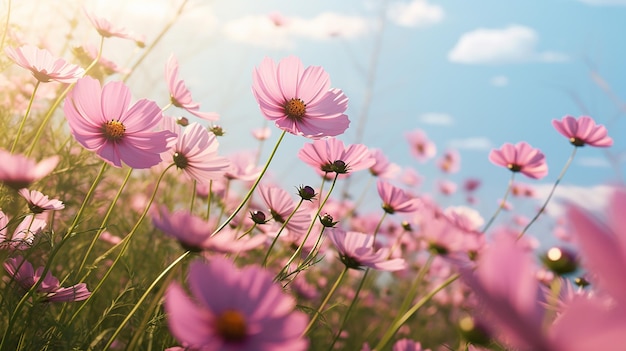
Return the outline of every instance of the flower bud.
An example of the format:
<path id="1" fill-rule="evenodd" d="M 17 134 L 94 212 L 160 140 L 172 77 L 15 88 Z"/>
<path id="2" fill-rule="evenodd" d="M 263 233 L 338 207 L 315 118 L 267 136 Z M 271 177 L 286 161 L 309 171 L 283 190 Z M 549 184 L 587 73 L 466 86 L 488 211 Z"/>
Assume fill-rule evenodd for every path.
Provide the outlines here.
<path id="1" fill-rule="evenodd" d="M 337 160 L 333 162 L 332 167 L 332 171 L 333 171 L 339 174 L 343 174 L 348 173 L 348 167 L 344 161 L 340 160 Z"/>
<path id="2" fill-rule="evenodd" d="M 188 118 L 184 117 L 185 116 L 181 116 L 176 118 L 176 123 L 184 127 L 189 125 L 189 121 Z"/>
<path id="3" fill-rule="evenodd" d="M 225 132 L 222 127 L 218 125 L 214 125 L 209 128 L 209 131 L 213 133 L 215 136 L 219 137 L 225 135 Z"/>
<path id="4" fill-rule="evenodd" d="M 325 227 L 333 227 L 339 222 L 334 222 L 332 216 L 326 213 L 322 216 L 319 217 L 321 224 Z"/>
<path id="5" fill-rule="evenodd" d="M 562 275 L 574 272 L 578 267 L 577 258 L 575 254 L 570 250 L 565 248 L 557 247 L 552 247 L 540 258 L 546 267 L 558 275 Z"/>
<path id="6" fill-rule="evenodd" d="M 267 223 L 266 216 L 263 212 L 259 211 L 254 211 L 250 213 L 252 221 L 256 224 L 263 224 Z"/>
<path id="7" fill-rule="evenodd" d="M 315 198 L 316 194 L 314 189 L 312 187 L 308 186 L 302 186 L 298 188 L 298 195 L 304 200 L 310 201 Z"/>

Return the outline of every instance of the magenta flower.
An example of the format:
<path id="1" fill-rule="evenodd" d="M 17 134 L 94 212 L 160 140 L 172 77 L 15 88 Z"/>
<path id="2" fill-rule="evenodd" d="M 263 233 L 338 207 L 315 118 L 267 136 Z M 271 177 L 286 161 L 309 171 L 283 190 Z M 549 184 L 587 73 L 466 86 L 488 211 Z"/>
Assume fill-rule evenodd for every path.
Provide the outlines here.
<path id="1" fill-rule="evenodd" d="M 533 179 L 540 179 L 547 175 L 548 169 L 544 155 L 539 149 L 533 148 L 526 142 L 520 142 L 515 145 L 506 142 L 501 148 L 492 150 L 489 155 L 489 160 L 493 163 L 507 168 L 513 172 L 519 172 Z"/>
<path id="2" fill-rule="evenodd" d="M 43 278 L 43 280 L 36 290 L 41 300 L 47 302 L 62 302 L 81 301 L 87 299 L 91 294 L 88 290 L 85 283 L 81 283 L 68 287 L 61 287 L 59 280 L 48 271 L 45 277 L 42 277 L 44 267 L 39 267 L 35 270 L 30 262 L 20 256 L 16 256 L 8 259 L 3 265 L 5 269 L 9 274 L 18 284 L 23 292 L 27 291 Z"/>
<path id="3" fill-rule="evenodd" d="M 389 259 L 390 254 L 389 249 L 385 248 L 377 249 L 374 248 L 374 236 L 358 232 L 349 231 L 347 232 L 338 228 L 327 228 L 328 232 L 328 236 L 335 246 L 339 254 L 340 259 L 348 268 L 355 269 L 361 269 L 364 267 L 369 267 L 377 270 L 386 271 L 397 271 L 406 269 L 407 265 L 404 259 L 399 258 Z"/>
<path id="4" fill-rule="evenodd" d="M 21 250 L 25 250 L 31 247 L 34 241 L 36 235 L 40 234 L 46 227 L 46 221 L 39 217 L 32 214 L 25 217 L 22 220 L 15 230 L 10 238 L 8 238 L 8 228 L 9 218 L 0 210 L 0 248 L 7 248 Z"/>
<path id="5" fill-rule="evenodd" d="M 217 121 L 219 118 L 219 114 L 212 112 L 202 112 L 198 111 L 200 107 L 199 103 L 193 101 L 190 90 L 185 85 L 183 80 L 179 79 L 178 75 L 179 65 L 176 57 L 172 54 L 168 60 L 165 70 L 165 76 L 167 81 L 172 105 L 184 109 L 190 113 L 202 119 L 210 121 Z"/>
<path id="6" fill-rule="evenodd" d="M 377 186 L 378 193 L 383 202 L 382 207 L 384 211 L 390 214 L 397 213 L 395 212 L 407 213 L 415 211 L 420 208 L 421 202 L 415 197 L 409 194 L 402 189 L 398 188 L 387 182 L 378 179 Z"/>
<path id="7" fill-rule="evenodd" d="M 43 83 L 54 81 L 65 83 L 72 83 L 84 75 L 84 69 L 76 65 L 68 63 L 64 59 L 55 57 L 47 50 L 38 48 L 31 45 L 26 45 L 15 49 L 10 47 L 5 48 L 6 55 L 13 61 L 20 66 L 31 71 L 34 77 L 39 81 Z"/>
<path id="8" fill-rule="evenodd" d="M 405 135 L 410 147 L 411 154 L 420 162 L 424 162 L 430 159 L 435 156 L 436 152 L 436 146 L 433 142 L 429 140 L 425 132 L 419 129 L 411 132 L 406 133 Z"/>
<path id="9" fill-rule="evenodd" d="M 254 70 L 252 90 L 263 114 L 268 120 L 274 121 L 277 127 L 290 133 L 316 139 L 328 136 L 336 136 L 341 134 L 347 129 L 350 122 L 348 118 L 344 113 L 347 108 L 348 99 L 340 89 L 331 89 L 329 76 L 322 67 L 311 66 L 304 69 L 302 63 L 299 58 L 291 56 L 281 60 L 277 66 L 271 58 L 265 58 L 259 67 Z"/>
<path id="10" fill-rule="evenodd" d="M 568 115 L 563 117 L 560 121 L 555 119 L 552 123 L 555 129 L 561 134 L 569 139 L 570 143 L 577 147 L 588 145 L 598 147 L 608 147 L 613 145 L 613 139 L 607 135 L 608 133 L 606 128 L 602 125 L 596 125 L 595 121 L 590 116 L 582 116 L 577 119 Z"/>
<path id="11" fill-rule="evenodd" d="M 325 138 L 327 139 L 316 140 L 303 146 L 298 153 L 298 157 L 303 161 L 314 168 L 318 174 L 323 175 L 331 173 L 345 174 L 372 167 L 376 161 L 375 160 L 366 146 L 361 144 L 353 144 L 345 147 L 341 140 L 334 138 Z"/>
<path id="12" fill-rule="evenodd" d="M 23 188 L 18 191 L 21 196 L 25 198 L 28 203 L 29 208 L 33 213 L 38 214 L 43 212 L 47 210 L 60 210 L 66 207 L 64 205 L 60 200 L 56 199 L 50 200 L 48 196 L 38 191 L 34 190 L 29 191 L 28 189 Z"/>
<path id="13" fill-rule="evenodd" d="M 210 263 L 192 262 L 189 268 L 188 283 L 193 298 L 191 299 L 178 283 L 171 283 L 165 294 L 165 307 L 170 331 L 181 343 L 193 349 L 208 351 L 228 350 L 235 351 L 306 350 L 309 342 L 302 337 L 307 321 L 306 314 L 294 310 L 295 302 L 290 296 L 285 295 L 281 286 L 274 283 L 272 274 L 257 266 L 249 266 L 242 269 L 236 268 L 232 262 L 221 258 L 214 258 Z"/>
<path id="14" fill-rule="evenodd" d="M 57 165 L 59 161 L 59 156 L 53 156 L 45 159 L 37 163 L 33 160 L 22 155 L 14 155 L 4 150 L 0 149 L 0 182 L 16 190 L 29 187 L 33 183 L 47 176 Z"/>
<path id="15" fill-rule="evenodd" d="M 182 130 L 181 126 L 176 123 L 175 119 L 166 116 L 162 121 L 163 128 L 177 134 L 176 144 L 172 148 L 167 151 L 177 168 L 183 171 L 187 178 L 195 180 L 199 182 L 208 184 L 212 180 L 218 180 L 222 178 L 230 166 L 229 160 L 218 155 L 219 142 L 214 134 L 210 133 L 201 125 L 197 123 L 192 123 Z"/>
<path id="16" fill-rule="evenodd" d="M 131 93 L 127 86 L 122 82 L 111 82 L 102 87 L 98 81 L 90 77 L 84 77 L 77 81 L 76 85 L 68 95 L 65 101 L 64 110 L 71 132 L 79 143 L 88 150 L 93 151 L 106 162 L 116 167 L 122 167 L 122 161 L 132 168 L 142 169 L 149 168 L 161 162 L 161 153 L 167 151 L 174 139 L 175 135 L 169 131 L 153 131 L 162 118 L 161 109 L 152 101 L 144 99 L 138 101 L 129 108 Z"/>
<path id="17" fill-rule="evenodd" d="M 260 185 L 258 189 L 261 196 L 267 206 L 274 221 L 282 225 L 288 218 L 295 209 L 296 205 L 290 195 L 284 190 L 278 187 L 272 186 Z M 286 229 L 295 233 L 304 234 L 308 228 L 311 221 L 311 217 L 305 210 L 299 209 L 286 224 Z"/>

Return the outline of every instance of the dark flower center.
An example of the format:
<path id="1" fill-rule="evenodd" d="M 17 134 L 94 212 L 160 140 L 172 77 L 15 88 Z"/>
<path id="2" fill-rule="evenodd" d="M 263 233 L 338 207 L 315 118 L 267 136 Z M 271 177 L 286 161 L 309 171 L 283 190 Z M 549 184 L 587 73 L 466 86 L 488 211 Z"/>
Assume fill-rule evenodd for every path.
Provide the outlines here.
<path id="1" fill-rule="evenodd" d="M 181 153 L 177 152 L 175 152 L 173 158 L 174 163 L 178 169 L 185 169 L 189 164 L 189 162 L 186 156 Z"/>
<path id="2" fill-rule="evenodd" d="M 361 263 L 354 258 L 346 255 L 340 255 L 340 259 L 343 264 L 348 268 L 351 269 L 362 270 L 362 266 Z"/>
<path id="3" fill-rule="evenodd" d="M 514 164 L 508 164 L 507 167 L 509 169 L 513 172 L 520 172 L 522 168 L 520 165 Z"/>
<path id="4" fill-rule="evenodd" d="M 572 144 L 577 147 L 581 147 L 585 145 L 585 141 L 577 137 L 571 137 L 569 140 L 571 144 Z"/>
<path id="5" fill-rule="evenodd" d="M 241 312 L 234 310 L 227 310 L 218 315 L 216 321 L 216 326 L 217 334 L 224 340 L 228 342 L 240 342 L 245 340 L 247 333 L 247 324 L 244 316 Z"/>
<path id="6" fill-rule="evenodd" d="M 182 108 L 182 104 L 178 101 L 176 100 L 174 96 L 170 96 L 170 100 L 173 106 L 174 105 L 175 107 Z"/>
<path id="7" fill-rule="evenodd" d="M 109 141 L 113 141 L 114 142 L 118 141 L 123 138 L 126 130 L 124 124 L 116 120 L 112 120 L 104 124 L 102 128 L 102 132 L 104 133 L 104 137 Z"/>
<path id="8" fill-rule="evenodd" d="M 270 213 L 273 219 L 277 222 L 281 223 L 285 223 L 285 219 L 278 213 L 272 209 L 270 209 Z"/>
<path id="9" fill-rule="evenodd" d="M 285 113 L 290 119 L 297 120 L 301 120 L 304 116 L 306 112 L 306 104 L 300 99 L 293 98 L 287 102 L 284 106 Z"/>

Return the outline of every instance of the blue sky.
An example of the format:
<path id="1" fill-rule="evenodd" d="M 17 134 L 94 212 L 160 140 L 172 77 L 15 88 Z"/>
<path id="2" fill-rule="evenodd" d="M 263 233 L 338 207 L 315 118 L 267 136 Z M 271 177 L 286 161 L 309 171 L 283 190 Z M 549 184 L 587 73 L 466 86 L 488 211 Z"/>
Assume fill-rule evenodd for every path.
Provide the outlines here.
<path id="1" fill-rule="evenodd" d="M 277 60 L 289 55 L 298 55 L 306 65 L 321 65 L 329 72 L 334 87 L 341 88 L 350 99 L 348 114 L 352 121 L 351 128 L 340 138 L 347 143 L 359 142 L 384 150 L 392 161 L 404 166 L 414 166 L 427 180 L 423 190 L 429 193 L 432 181 L 441 175 L 434 162 L 419 164 L 410 155 L 403 133 L 422 128 L 438 146 L 438 156 L 448 147 L 458 149 L 462 158 L 462 171 L 450 178 L 459 182 L 468 176 L 482 178 L 480 210 L 486 217 L 492 212 L 509 179 L 508 171 L 492 165 L 487 158 L 489 151 L 507 142 L 527 141 L 547 154 L 550 174 L 537 184 L 543 192 L 553 183 L 571 151 L 571 145 L 551 127 L 551 120 L 568 114 L 576 116 L 589 113 L 599 123 L 607 124 L 616 144 L 608 152 L 609 156 L 617 158 L 626 146 L 620 136 L 625 132 L 624 113 L 598 82 L 603 79 L 617 99 L 626 98 L 626 40 L 626 0 L 486 0 L 290 1 L 207 1 L 191 0 L 180 18 L 128 83 L 137 97 L 148 97 L 165 106 L 167 98 L 162 69 L 171 52 L 179 58 L 181 74 L 206 111 L 217 111 L 223 116 L 220 122 L 230 134 L 221 140 L 224 153 L 257 146 L 249 131 L 265 124 L 250 90 L 252 69 L 267 55 Z M 85 7 L 147 37 L 149 43 L 172 15 L 180 1 L 94 1 L 85 1 Z M 607 150 L 582 148 L 563 182 L 569 193 L 614 181 L 620 177 L 607 158 Z M 271 171 L 284 180 L 286 188 L 318 180 L 306 166 L 293 168 L 297 151 L 307 140 L 292 136 L 286 139 Z M 46 2 L 31 1 L 15 4 L 16 20 L 21 15 L 36 16 L 37 10 L 47 26 L 59 28 L 74 16 L 87 23 L 76 6 L 45 8 Z M 124 66 L 138 56 L 138 49 L 118 39 L 111 39 L 105 44 L 104 55 Z M 96 43 L 96 32 L 86 28 L 74 33 L 72 44 Z M 275 27 L 268 18 L 271 13 L 278 13 L 286 19 L 285 26 Z M 464 204 L 460 196 L 445 200 L 446 205 Z M 364 101 L 368 88 L 373 94 L 366 111 Z M 273 127 L 273 137 L 265 148 L 265 153 L 279 132 Z M 373 85 L 367 83 L 374 62 Z M 365 174 L 354 184 L 365 185 Z M 599 202 L 605 197 L 593 189 Z M 617 161 L 618 171 L 624 170 L 623 163 Z M 358 135 L 359 124 L 365 133 Z M 366 124 L 360 118 L 366 113 Z"/>

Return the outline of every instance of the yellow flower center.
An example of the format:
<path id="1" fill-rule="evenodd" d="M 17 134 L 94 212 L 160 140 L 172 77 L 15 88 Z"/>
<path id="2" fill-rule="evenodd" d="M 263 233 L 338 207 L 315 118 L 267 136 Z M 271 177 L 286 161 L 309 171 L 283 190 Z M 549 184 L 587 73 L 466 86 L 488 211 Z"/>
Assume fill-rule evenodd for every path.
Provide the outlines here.
<path id="1" fill-rule="evenodd" d="M 522 168 L 520 165 L 514 164 L 508 164 L 507 167 L 509 169 L 513 172 L 520 172 Z"/>
<path id="2" fill-rule="evenodd" d="M 241 312 L 234 310 L 226 310 L 217 317 L 216 324 L 217 333 L 224 340 L 228 342 L 240 342 L 245 340 L 247 333 L 247 324 L 244 316 Z"/>
<path id="3" fill-rule="evenodd" d="M 103 125 L 102 130 L 106 139 L 110 141 L 117 141 L 123 138 L 126 129 L 124 125 L 120 121 L 112 120 Z"/>
<path id="4" fill-rule="evenodd" d="M 292 119 L 299 120 L 305 115 L 306 111 L 306 104 L 300 99 L 293 98 L 286 103 L 284 107 L 285 113 L 288 117 Z"/>

